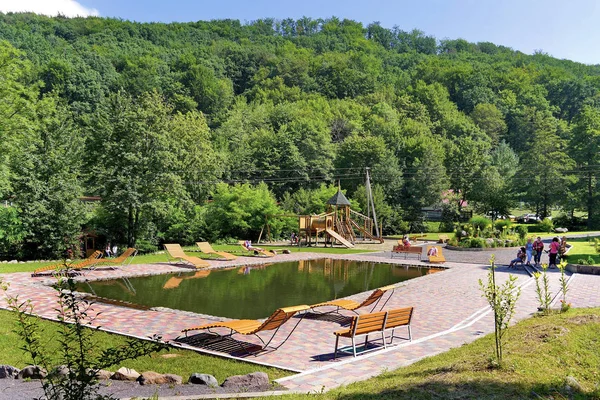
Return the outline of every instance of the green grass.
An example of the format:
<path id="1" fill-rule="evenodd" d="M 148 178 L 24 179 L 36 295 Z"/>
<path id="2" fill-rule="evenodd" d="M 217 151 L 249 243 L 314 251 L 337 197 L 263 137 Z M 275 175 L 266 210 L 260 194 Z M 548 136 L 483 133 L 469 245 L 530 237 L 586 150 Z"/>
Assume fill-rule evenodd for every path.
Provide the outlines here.
<path id="1" fill-rule="evenodd" d="M 337 247 L 333 248 L 329 247 L 303 247 L 299 248 L 296 246 L 273 246 L 260 244 L 268 249 L 275 249 L 279 250 L 288 249 L 291 253 L 302 252 L 310 252 L 328 254 L 353 254 L 371 252 L 375 250 L 353 249 L 343 248 Z M 50 262 L 29 262 L 13 264 L 4 263 L 0 265 L 0 273 L 27 272 L 32 272 L 36 269 L 44 266 L 57 263 L 58 261 Z M 163 253 L 148 254 L 139 255 L 134 258 L 132 264 L 149 264 L 154 263 L 167 262 L 167 256 Z M 212 247 L 218 251 L 227 251 L 237 255 L 249 256 L 249 252 L 243 250 L 240 246 L 232 245 L 216 245 Z M 188 246 L 184 248 L 187 254 L 206 259 L 214 259 L 219 257 L 202 253 L 194 246 Z"/>
<path id="2" fill-rule="evenodd" d="M 593 265 L 600 265 L 600 254 L 597 253 L 595 249 L 593 238 L 580 238 L 576 239 L 571 239 L 567 242 L 573 246 L 567 254 L 567 259 L 569 263 L 578 263 L 578 260 L 583 259 L 587 261 L 590 256 L 594 261 Z"/>
<path id="3" fill-rule="evenodd" d="M 286 399 L 297 399 L 312 398 L 354 400 L 399 399 L 514 399 L 596 399 L 600 398 L 600 318 L 600 309 L 571 309 L 567 313 L 527 319 L 510 328 L 505 337 L 504 364 L 502 369 L 492 368 L 489 361 L 494 349 L 494 335 L 488 335 L 476 341 L 434 357 L 427 358 L 407 367 L 384 373 L 374 378 L 346 386 L 321 395 L 292 395 L 282 397 Z M 567 376 L 573 376 L 582 386 L 582 392 L 571 395 L 564 389 Z"/>
<path id="4" fill-rule="evenodd" d="M 118 366 L 113 366 L 113 371 L 122 366 L 132 368 L 141 373 L 150 370 L 162 373 L 172 373 L 182 376 L 185 381 L 193 373 L 198 372 L 212 374 L 220 383 L 229 376 L 261 371 L 267 373 L 272 380 L 293 374 L 287 371 L 199 354 L 192 351 L 174 349 L 168 352 L 142 357 L 136 360 L 126 361 Z M 22 344 L 21 339 L 14 331 L 14 322 L 15 314 L 4 310 L 0 310 L 0 347 L 2 351 L 0 355 L 0 364 L 6 364 L 21 368 L 32 362 L 20 348 Z M 56 332 L 59 324 L 51 321 L 40 320 L 41 336 L 46 343 L 43 348 L 51 354 L 58 349 L 58 344 Z M 122 336 L 94 330 L 93 335 L 94 343 L 101 349 L 118 346 L 125 344 L 126 338 Z"/>

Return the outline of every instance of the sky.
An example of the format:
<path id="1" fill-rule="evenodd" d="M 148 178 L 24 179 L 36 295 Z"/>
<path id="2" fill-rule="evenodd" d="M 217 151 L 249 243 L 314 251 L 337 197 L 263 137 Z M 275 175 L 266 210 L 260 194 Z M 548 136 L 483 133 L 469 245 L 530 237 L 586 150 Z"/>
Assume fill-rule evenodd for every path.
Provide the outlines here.
<path id="1" fill-rule="evenodd" d="M 486 41 L 505 46 L 530 54 L 541 51 L 555 57 L 590 64 L 600 64 L 600 1 L 594 0 L 366 0 L 168 0 L 0 0 L 0 12 L 31 11 L 47 15 L 84 16 L 91 15 L 143 22 L 185 22 L 218 19 L 237 19 L 243 22 L 249 22 L 261 18 L 326 18 L 334 16 L 362 22 L 365 26 L 372 22 L 379 22 L 383 27 L 390 28 L 397 26 L 402 30 L 409 31 L 416 28 L 439 39 L 465 39 L 471 42 Z"/>

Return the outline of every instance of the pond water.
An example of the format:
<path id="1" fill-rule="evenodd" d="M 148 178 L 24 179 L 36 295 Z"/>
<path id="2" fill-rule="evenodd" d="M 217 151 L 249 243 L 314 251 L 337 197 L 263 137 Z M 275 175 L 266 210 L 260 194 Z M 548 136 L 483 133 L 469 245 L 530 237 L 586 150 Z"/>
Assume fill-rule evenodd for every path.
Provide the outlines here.
<path id="1" fill-rule="evenodd" d="M 303 304 L 312 304 L 343 297 L 414 278 L 440 270 L 361 261 L 317 259 L 258 265 L 250 265 L 228 269 L 206 270 L 176 274 L 160 275 L 84 283 L 78 284 L 78 291 L 92 293 L 102 298 L 123 301 L 136 305 L 151 307 L 164 307 L 217 316 L 242 319 L 254 319 L 265 318 L 278 308 Z"/>

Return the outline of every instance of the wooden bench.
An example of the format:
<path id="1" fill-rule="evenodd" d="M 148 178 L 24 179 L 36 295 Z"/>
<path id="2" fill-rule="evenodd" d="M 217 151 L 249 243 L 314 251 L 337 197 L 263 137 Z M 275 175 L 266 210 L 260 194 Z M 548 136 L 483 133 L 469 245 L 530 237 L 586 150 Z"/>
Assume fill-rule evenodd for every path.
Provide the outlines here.
<path id="1" fill-rule="evenodd" d="M 360 336 L 365 336 L 364 348 L 360 353 L 368 351 L 377 350 L 377 348 L 371 349 L 366 348 L 369 342 L 368 338 L 370 334 L 380 334 L 383 347 L 386 348 L 387 344 L 385 337 L 385 332 L 391 330 L 390 344 L 392 343 L 395 329 L 404 326 L 408 327 L 408 340 L 412 340 L 410 325 L 413 311 L 412 307 L 405 308 L 366 314 L 353 317 L 349 328 L 334 332 L 336 339 L 334 355 L 334 360 L 337 356 L 340 337 L 350 338 L 352 342 L 352 353 L 355 358 L 357 354 L 356 343 L 355 339 Z"/>
<path id="2" fill-rule="evenodd" d="M 397 245 L 393 247 L 391 254 L 391 258 L 394 258 L 395 253 L 396 254 L 404 254 L 404 258 L 407 259 L 408 254 L 413 254 L 417 255 L 418 259 L 421 260 L 421 256 L 422 254 L 423 248 L 418 246 L 409 246 Z"/>
<path id="3" fill-rule="evenodd" d="M 446 243 L 450 240 L 449 239 L 448 235 L 444 234 L 440 234 L 439 236 L 438 234 L 438 243 Z"/>
<path id="4" fill-rule="evenodd" d="M 415 235 L 409 236 L 409 240 L 415 242 L 421 240 L 427 236 L 423 234 L 420 235 Z"/>

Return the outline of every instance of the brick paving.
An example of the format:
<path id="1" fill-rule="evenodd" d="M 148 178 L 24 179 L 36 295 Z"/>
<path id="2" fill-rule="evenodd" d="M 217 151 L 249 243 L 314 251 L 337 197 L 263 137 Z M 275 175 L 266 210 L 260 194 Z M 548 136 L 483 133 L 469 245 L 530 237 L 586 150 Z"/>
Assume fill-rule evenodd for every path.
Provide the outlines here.
<path id="1" fill-rule="evenodd" d="M 400 284 L 387 304 L 386 309 L 415 306 L 412 325 L 413 341 L 396 339 L 393 347 L 364 354 L 356 358 L 344 355 L 333 360 L 335 338 L 332 333 L 348 322 L 348 318 L 335 318 L 330 315 L 307 314 L 287 342 L 276 351 L 260 353 L 256 356 L 242 353 L 233 341 L 225 341 L 200 349 L 193 346 L 195 337 L 180 345 L 197 351 L 237 358 L 250 362 L 275 366 L 299 373 L 277 381 L 286 388 L 306 392 L 319 392 L 377 375 L 386 370 L 392 370 L 472 341 L 493 331 L 492 314 L 480 293 L 478 281 L 486 278 L 487 268 L 484 261 L 490 256 L 481 252 L 455 252 L 444 250 L 448 262 L 443 266 L 449 269 L 442 272 L 429 274 Z M 93 310 L 101 313 L 94 323 L 106 330 L 137 337 L 148 337 L 157 333 L 170 342 L 179 336 L 181 329 L 224 318 L 163 309 L 141 310 L 96 302 Z M 55 319 L 56 293 L 45 284 L 52 282 L 52 278 L 33 278 L 26 272 L 0 275 L 4 280 L 10 283 L 9 293 L 32 301 L 36 313 L 44 318 Z M 600 307 L 600 276 L 574 274 L 570 277 L 568 298 L 573 307 Z M 78 278 L 91 280 L 182 272 L 182 267 L 165 264 L 132 265 L 121 270 L 93 270 Z M 297 253 L 276 256 L 276 261 L 286 261 L 327 257 L 420 266 L 426 268 L 427 264 L 416 260 L 390 259 L 389 252 L 351 255 L 327 255 L 311 253 Z M 516 321 L 531 316 L 537 309 L 534 280 L 523 270 L 510 270 L 523 290 L 517 306 Z M 275 260 L 241 257 L 233 261 L 210 261 L 212 268 L 271 262 Z M 550 270 L 551 292 L 557 293 L 559 289 L 559 272 Z M 283 326 L 275 340 L 285 337 L 298 319 L 294 319 Z M 507 279 L 509 271 L 503 267 L 499 267 L 496 280 L 500 283 Z M 254 338 L 237 335 L 234 337 L 252 346 L 261 343 Z M 496 251 L 499 265 L 515 251 Z M 349 297 L 358 301 L 368 296 L 370 291 Z M 3 298 L 0 307 L 6 307 Z M 354 314 L 343 312 L 346 317 Z"/>

